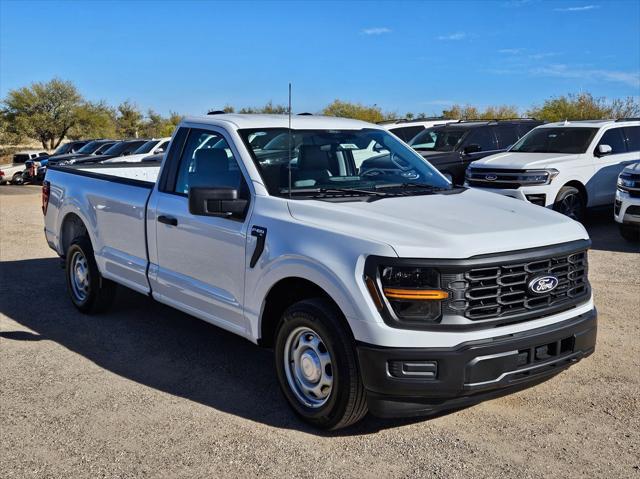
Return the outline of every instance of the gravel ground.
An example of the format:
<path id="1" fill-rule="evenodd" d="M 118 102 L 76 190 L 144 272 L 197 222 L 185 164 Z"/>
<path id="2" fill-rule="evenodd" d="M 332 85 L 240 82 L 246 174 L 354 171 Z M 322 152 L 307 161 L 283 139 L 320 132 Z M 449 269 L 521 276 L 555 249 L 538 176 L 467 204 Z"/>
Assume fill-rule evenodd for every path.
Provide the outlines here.
<path id="1" fill-rule="evenodd" d="M 336 434 L 317 433 L 294 418 L 276 386 L 271 354 L 244 340 L 131 292 L 121 291 L 113 312 L 92 318 L 77 313 L 66 296 L 60 262 L 44 241 L 38 187 L 2 186 L 0 194 L 0 478 L 59 477 L 425 477 L 520 477 L 571 477 L 640 477 L 640 249 L 622 241 L 608 213 L 594 216 L 588 226 L 594 245 L 590 255 L 590 273 L 600 317 L 597 353 L 545 383 L 516 394 L 428 420 L 385 421 L 369 417 L 355 427 Z"/>

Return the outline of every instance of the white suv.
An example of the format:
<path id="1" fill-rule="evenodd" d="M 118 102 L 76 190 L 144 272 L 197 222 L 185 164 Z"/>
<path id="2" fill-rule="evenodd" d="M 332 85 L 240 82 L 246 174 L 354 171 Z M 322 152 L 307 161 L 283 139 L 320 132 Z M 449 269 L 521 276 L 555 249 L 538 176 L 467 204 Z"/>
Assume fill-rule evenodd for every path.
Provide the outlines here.
<path id="1" fill-rule="evenodd" d="M 634 164 L 626 167 L 619 176 L 617 184 L 616 196 L 614 208 L 614 213 L 615 221 L 619 224 L 621 235 L 626 239 L 632 241 L 636 241 L 640 240 L 640 161 Z"/>
<path id="2" fill-rule="evenodd" d="M 580 221 L 588 207 L 613 204 L 616 181 L 621 170 L 627 165 L 640 159 L 640 120 L 633 119 L 611 120 L 570 121 L 545 124 L 533 129 L 506 152 L 490 156 L 472 163 L 467 171 L 465 184 L 527 201 L 542 206 L 551 208 Z"/>

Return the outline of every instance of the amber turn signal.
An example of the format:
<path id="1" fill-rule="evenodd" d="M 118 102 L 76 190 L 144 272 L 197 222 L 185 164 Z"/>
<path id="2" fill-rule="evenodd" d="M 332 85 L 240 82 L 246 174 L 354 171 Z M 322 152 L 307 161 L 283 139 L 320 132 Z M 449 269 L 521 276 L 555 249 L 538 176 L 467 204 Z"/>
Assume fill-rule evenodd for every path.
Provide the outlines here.
<path id="1" fill-rule="evenodd" d="M 438 290 L 428 290 L 406 289 L 384 288 L 384 294 L 388 299 L 399 300 L 442 300 L 447 299 L 449 295 L 446 291 Z"/>

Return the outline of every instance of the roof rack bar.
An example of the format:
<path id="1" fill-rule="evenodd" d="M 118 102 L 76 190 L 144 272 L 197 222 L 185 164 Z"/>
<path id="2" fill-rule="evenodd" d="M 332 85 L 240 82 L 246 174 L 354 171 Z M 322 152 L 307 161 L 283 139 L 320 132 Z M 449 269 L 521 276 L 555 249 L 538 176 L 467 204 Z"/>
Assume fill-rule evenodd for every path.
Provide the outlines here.
<path id="1" fill-rule="evenodd" d="M 375 123 L 380 125 L 385 124 L 396 124 L 412 122 L 429 121 L 436 121 L 440 120 L 447 121 L 454 121 L 456 120 L 446 118 L 441 116 L 439 117 L 428 117 L 410 118 L 412 119 L 406 118 L 399 118 L 380 121 Z"/>

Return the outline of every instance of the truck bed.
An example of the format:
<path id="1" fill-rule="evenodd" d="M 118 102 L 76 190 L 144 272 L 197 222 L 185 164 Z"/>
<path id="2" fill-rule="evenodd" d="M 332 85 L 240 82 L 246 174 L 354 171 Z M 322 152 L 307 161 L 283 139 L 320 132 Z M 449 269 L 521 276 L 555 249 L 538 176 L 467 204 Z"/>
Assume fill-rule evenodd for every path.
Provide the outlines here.
<path id="1" fill-rule="evenodd" d="M 45 179 L 51 183 L 50 199 L 46 218 L 45 231 L 49 242 L 61 255 L 66 251 L 70 238 L 62 225 L 69 213 L 77 215 L 88 228 L 94 248 L 95 258 L 101 271 L 106 278 L 118 281 L 137 291 L 146 293 L 150 290 L 146 275 L 148 261 L 146 231 L 146 204 L 159 174 L 160 166 L 156 163 L 146 165 L 142 164 L 50 166 Z"/>

